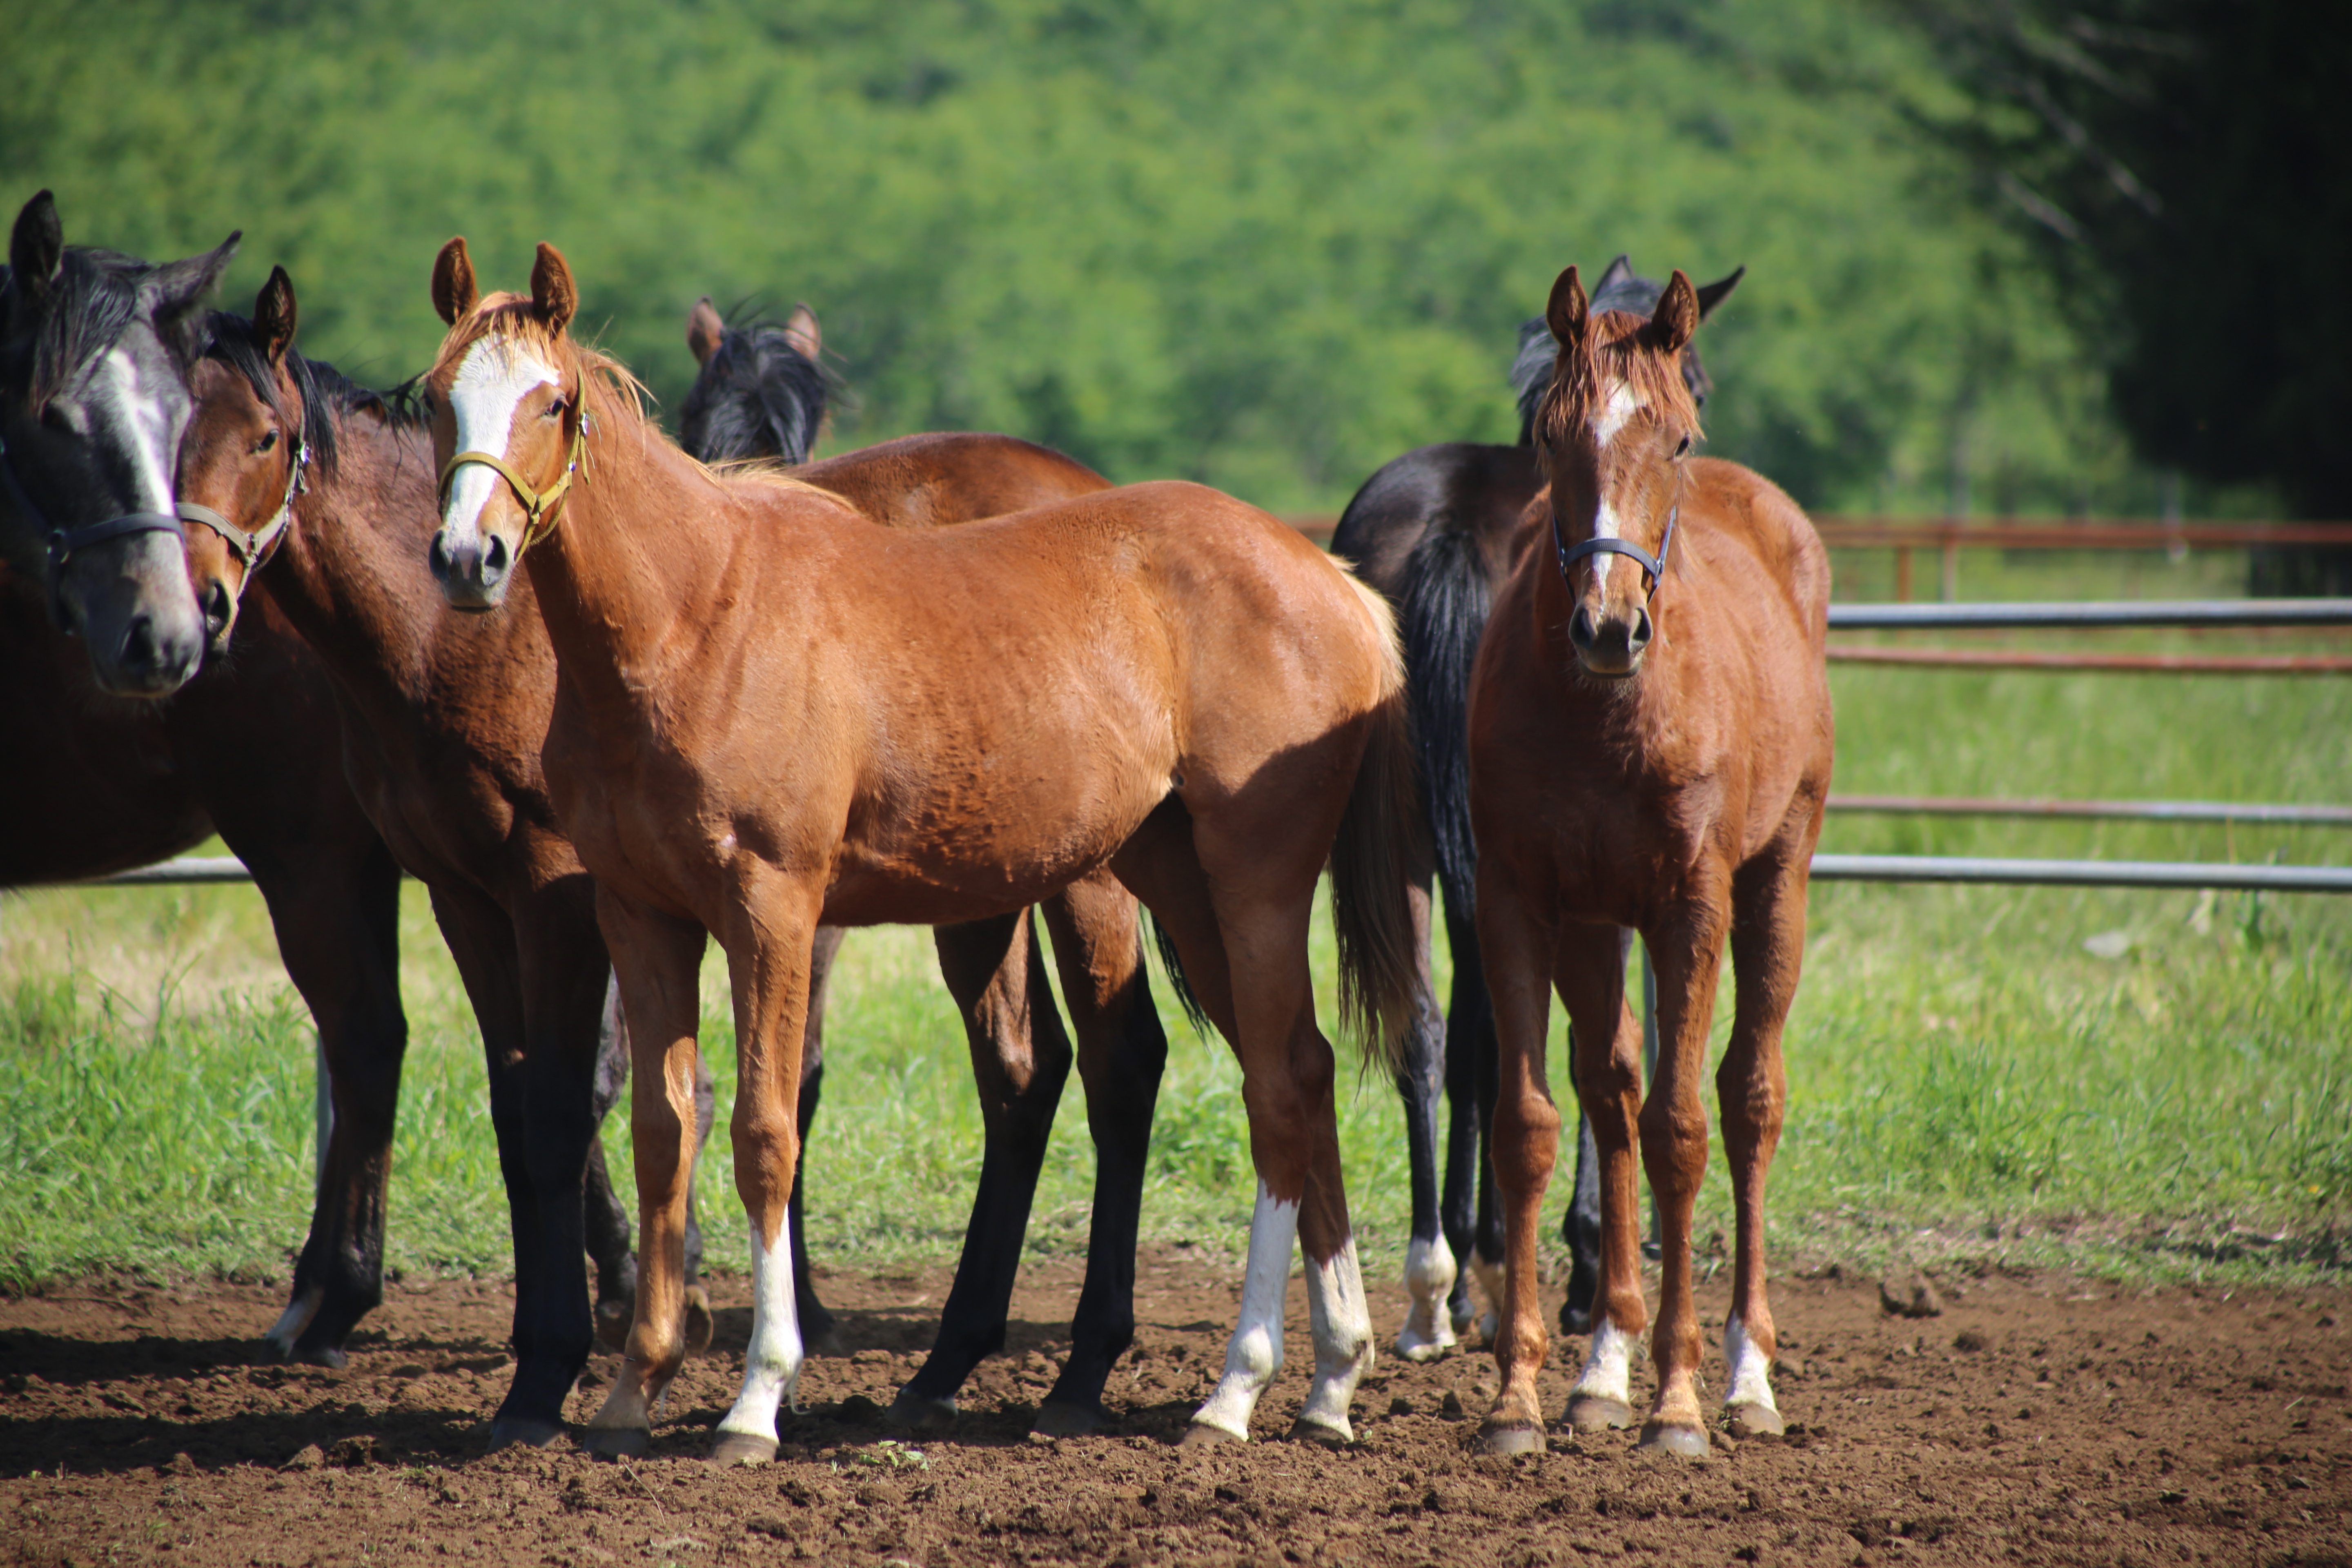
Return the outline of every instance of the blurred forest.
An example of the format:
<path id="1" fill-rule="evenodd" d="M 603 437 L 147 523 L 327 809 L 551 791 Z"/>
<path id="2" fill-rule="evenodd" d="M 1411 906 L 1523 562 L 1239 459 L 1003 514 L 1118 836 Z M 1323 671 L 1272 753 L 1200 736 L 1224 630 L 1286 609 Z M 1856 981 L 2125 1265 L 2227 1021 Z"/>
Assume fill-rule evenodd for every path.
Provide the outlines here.
<path id="1" fill-rule="evenodd" d="M 814 304 L 851 397 L 836 418 L 835 447 L 920 428 L 997 428 L 1051 443 L 1122 479 L 1191 476 L 1280 510 L 1332 512 L 1388 457 L 1433 439 L 1509 439 L 1512 334 L 1567 261 L 1595 269 L 1622 249 L 1647 273 L 1751 271 L 1702 341 L 1720 391 L 1708 408 L 1712 450 L 1755 465 L 1815 508 L 1853 511 L 2152 514 L 2164 476 L 2135 457 L 2109 403 L 2100 326 L 1996 202 L 1962 127 L 1980 117 L 1937 29 L 1862 0 L 903 0 L 395 4 L 391 0 L 11 0 L 0 62 L 0 205 L 55 188 L 70 238 L 163 258 L 247 233 L 224 302 L 244 310 L 273 261 L 287 265 L 301 295 L 304 348 L 379 384 L 420 369 L 440 335 L 425 287 L 435 248 L 464 232 L 488 286 L 525 287 L 534 241 L 562 247 L 584 290 L 583 321 L 673 405 L 693 370 L 681 333 L 692 300 Z M 2264 491 L 2190 489 L 2191 512 L 2261 510 Z"/>

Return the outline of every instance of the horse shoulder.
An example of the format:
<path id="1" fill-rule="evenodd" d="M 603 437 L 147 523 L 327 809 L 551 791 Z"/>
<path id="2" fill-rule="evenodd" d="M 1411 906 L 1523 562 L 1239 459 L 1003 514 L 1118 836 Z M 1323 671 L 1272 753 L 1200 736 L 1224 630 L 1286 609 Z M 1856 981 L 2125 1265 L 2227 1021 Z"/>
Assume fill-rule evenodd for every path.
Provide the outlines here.
<path id="1" fill-rule="evenodd" d="M 1784 592 L 1800 622 L 1815 643 L 1824 636 L 1831 582 L 1827 551 L 1806 513 L 1777 485 L 1754 470 L 1719 459 L 1700 459 L 1695 464 L 1718 531 L 1740 542 Z"/>

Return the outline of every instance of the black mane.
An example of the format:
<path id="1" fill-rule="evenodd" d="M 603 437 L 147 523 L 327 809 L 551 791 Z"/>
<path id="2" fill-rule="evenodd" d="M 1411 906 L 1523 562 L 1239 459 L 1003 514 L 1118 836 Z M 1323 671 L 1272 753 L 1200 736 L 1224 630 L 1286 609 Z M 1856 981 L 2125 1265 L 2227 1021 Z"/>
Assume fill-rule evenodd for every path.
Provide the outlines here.
<path id="1" fill-rule="evenodd" d="M 139 285 L 156 268 L 152 263 L 115 251 L 88 247 L 67 247 L 61 254 L 58 273 L 50 284 L 48 307 L 42 311 L 32 345 L 32 361 L 28 389 L 33 405 L 37 406 L 62 392 L 79 368 L 110 347 L 140 312 Z M 11 270 L 0 266 L 0 321 L 14 314 L 4 302 L 14 288 Z"/>
<path id="2" fill-rule="evenodd" d="M 284 360 L 300 403 L 299 424 L 312 458 L 324 474 L 332 475 L 336 463 L 339 421 L 343 415 L 364 408 L 374 408 L 396 426 L 421 425 L 424 416 L 399 389 L 389 395 L 357 384 L 329 363 L 310 360 L 289 348 Z M 294 411 L 285 407 L 279 384 L 252 321 L 231 312 L 216 311 L 210 313 L 205 357 L 215 358 L 244 376 L 258 396 L 289 424 L 297 423 Z"/>
<path id="3" fill-rule="evenodd" d="M 831 377 L 818 362 L 803 353 L 791 341 L 783 325 L 762 319 L 728 326 L 680 408 L 681 446 L 701 461 L 715 462 L 768 458 L 796 465 L 807 461 L 821 427 L 832 390 Z"/>

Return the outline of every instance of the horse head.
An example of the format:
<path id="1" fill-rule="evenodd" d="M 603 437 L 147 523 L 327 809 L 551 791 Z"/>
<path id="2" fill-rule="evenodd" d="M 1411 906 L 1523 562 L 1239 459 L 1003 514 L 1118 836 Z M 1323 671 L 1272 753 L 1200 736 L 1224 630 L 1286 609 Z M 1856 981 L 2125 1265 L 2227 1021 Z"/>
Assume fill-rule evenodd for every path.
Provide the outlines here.
<path id="1" fill-rule="evenodd" d="M 117 695 L 160 697 L 176 689 L 196 669 L 204 646 L 203 617 L 189 583 L 174 503 L 173 475 L 179 442 L 193 405 L 186 375 L 200 346 L 202 301 L 235 252 L 237 235 L 209 253 L 159 266 L 94 247 L 66 247 L 54 201 L 46 190 L 28 202 L 13 226 L 5 286 L 0 284 L 0 542 L 12 566 L 43 587 L 55 625 L 86 639 L 96 683 Z"/>
<path id="2" fill-rule="evenodd" d="M 606 363 L 586 353 L 564 334 L 579 300 L 568 263 L 552 245 L 539 245 L 530 294 L 480 295 L 462 237 L 449 241 L 436 258 L 432 285 L 434 302 L 450 330 L 424 384 L 441 474 L 441 526 L 431 544 L 427 561 L 449 604 L 463 610 L 489 610 L 502 603 L 514 565 L 528 547 L 553 529 L 583 454 L 589 416 L 584 401 L 589 375 Z"/>
<path id="3" fill-rule="evenodd" d="M 1567 627 L 1576 657 L 1587 674 L 1621 679 L 1637 674 L 1656 629 L 1649 606 L 1666 573 L 1684 480 L 1684 460 L 1701 434 L 1696 405 L 1679 357 L 1700 323 L 1700 301 L 1686 275 L 1676 269 L 1647 317 L 1618 310 L 1593 311 L 1572 265 L 1555 282 L 1546 315 L 1558 347 L 1552 377 L 1535 420 L 1535 442 L 1549 485 L 1547 497 L 1559 566 L 1575 605 Z"/>
<path id="4" fill-rule="evenodd" d="M 1521 419 L 1518 445 L 1532 446 L 1535 413 L 1549 384 L 1559 345 L 1544 316 L 1526 321 L 1519 329 L 1519 346 L 1509 375 Z M 1646 316 L 1654 310 L 1665 285 L 1633 272 L 1628 256 L 1621 253 L 1609 265 L 1593 289 L 1589 306 L 1593 314 L 1616 310 Z M 1695 344 L 1685 347 L 1681 358 L 1683 374 L 1696 405 L 1702 409 L 1714 385 Z M 1696 288 L 1700 320 L 1703 324 L 1744 279 L 1744 265 L 1720 279 Z"/>
<path id="5" fill-rule="evenodd" d="M 807 461 L 823 426 L 830 387 L 820 360 L 821 334 L 816 316 L 806 304 L 797 305 L 784 324 L 758 320 L 727 325 L 706 297 L 690 312 L 686 339 L 701 369 L 681 406 L 680 445 L 705 463 L 768 458 L 795 465 Z"/>
<path id="6" fill-rule="evenodd" d="M 214 312 L 205 353 L 190 374 L 194 407 L 179 453 L 180 516 L 193 527 L 186 539 L 187 572 L 204 612 L 210 652 L 225 650 L 250 577 L 272 556 L 292 522 L 294 507 L 315 473 L 332 468 L 335 427 L 312 365 L 292 352 L 298 309 L 289 276 L 275 267 L 257 296 L 253 319 Z"/>

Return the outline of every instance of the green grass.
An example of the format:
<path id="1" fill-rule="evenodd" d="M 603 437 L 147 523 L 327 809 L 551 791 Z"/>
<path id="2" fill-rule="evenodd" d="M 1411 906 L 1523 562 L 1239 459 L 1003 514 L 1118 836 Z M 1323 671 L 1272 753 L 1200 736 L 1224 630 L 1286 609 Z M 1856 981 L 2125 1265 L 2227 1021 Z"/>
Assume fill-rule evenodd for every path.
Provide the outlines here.
<path id="1" fill-rule="evenodd" d="M 2341 1281 L 2352 1207 L 2352 908 L 2342 900 L 2153 892 L 1825 885 L 1813 892 L 1807 973 L 1788 1032 L 1790 1113 L 1772 1189 L 1776 1245 L 1787 1263 L 2072 1266 L 2125 1279 Z M 311 1030 L 277 970 L 257 895 L 235 889 L 39 892 L 0 906 L 0 1284 L 110 1268 L 282 1277 L 309 1211 Z M 1836 671 L 1842 792 L 2343 801 L 2352 771 L 2352 682 L 1846 668 Z M 961 1028 L 934 970 L 927 931 L 853 932 L 835 983 L 825 1103 L 810 1152 L 811 1239 L 824 1259 L 872 1266 L 950 1257 L 961 1240 L 981 1142 Z M 472 1021 L 417 889 L 404 902 L 404 982 L 412 1023 L 390 1222 L 395 1268 L 494 1271 L 510 1267 Z M 1146 1236 L 1230 1251 L 1240 1247 L 1252 1194 L 1237 1073 L 1224 1049 L 1194 1037 L 1156 981 L 1172 1046 L 1154 1135 Z M 1823 847 L 1853 851 L 2336 862 L 2352 856 L 2352 835 L 2329 830 L 1835 816 Z M 1375 1276 L 1394 1278 L 1407 1222 L 1401 1116 L 1390 1089 L 1345 1071 L 1340 1115 L 1348 1183 Z M 1067 1255 L 1084 1249 L 1092 1166 L 1074 1076 L 1031 1225 L 1032 1248 Z M 1970 560 L 1962 578 L 1969 597 L 2120 594 L 2087 566 Z M 740 1266 L 745 1254 L 724 1134 L 714 1142 L 701 1192 L 716 1263 Z M 705 1044 L 729 1097 L 733 1040 L 716 952 L 705 965 Z M 1730 1225 L 1719 1153 L 1703 1194 L 1698 1235 Z M 1330 1017 L 1328 929 L 1318 925 L 1316 963 Z M 626 1134 L 616 1121 L 607 1148 L 627 1180 Z M 1564 1085 L 1561 1020 L 1553 1019 L 1553 1081 Z M 2144 596 L 2181 594 L 2153 567 Z M 1715 1034 L 1728 1031 L 1728 976 Z"/>

